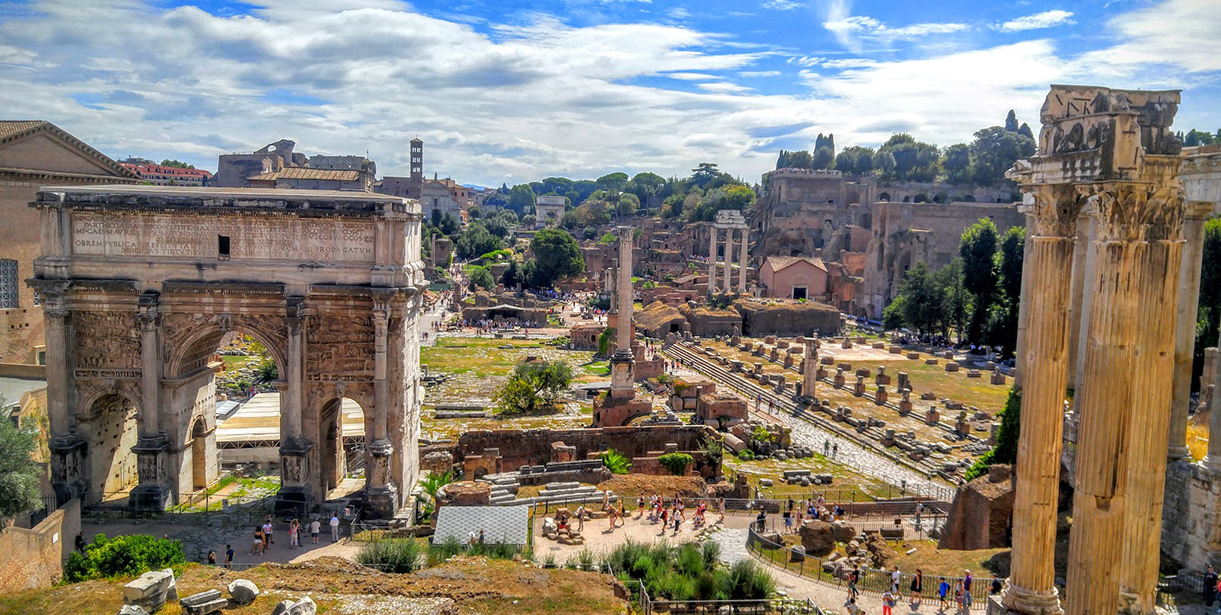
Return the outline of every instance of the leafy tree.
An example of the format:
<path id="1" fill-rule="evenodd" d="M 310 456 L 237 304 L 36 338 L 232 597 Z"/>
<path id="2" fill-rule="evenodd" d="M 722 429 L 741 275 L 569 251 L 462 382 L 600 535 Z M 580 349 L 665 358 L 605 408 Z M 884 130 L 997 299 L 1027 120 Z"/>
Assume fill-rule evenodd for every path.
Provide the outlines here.
<path id="1" fill-rule="evenodd" d="M 634 186 L 633 192 L 639 199 L 641 203 L 646 203 L 649 197 L 656 196 L 661 196 L 666 187 L 666 180 L 659 175 L 649 172 L 641 172 L 632 177 L 630 184 Z"/>
<path id="2" fill-rule="evenodd" d="M 622 191 L 629 180 L 629 176 L 625 173 L 619 172 L 613 172 L 598 178 L 597 183 L 599 187 L 613 194 L 617 194 Z"/>
<path id="3" fill-rule="evenodd" d="M 459 236 L 455 243 L 455 251 L 460 258 L 467 259 L 476 257 L 486 253 L 505 248 L 504 242 L 498 237 L 490 233 L 480 221 L 470 224 Z"/>
<path id="4" fill-rule="evenodd" d="M 692 169 L 691 183 L 703 189 L 711 187 L 716 187 L 733 181 L 733 178 L 727 173 L 720 172 L 715 163 L 702 162 L 694 169 Z"/>
<path id="5" fill-rule="evenodd" d="M 507 194 L 502 194 L 498 192 L 487 196 L 483 199 L 482 204 L 485 208 L 497 209 L 508 207 L 508 198 Z"/>
<path id="6" fill-rule="evenodd" d="M 1011 108 L 1008 112 L 1005 122 L 1004 129 L 1009 132 L 1017 132 L 1019 128 L 1015 113 Z"/>
<path id="7" fill-rule="evenodd" d="M 967 144 L 954 144 L 945 149 L 943 166 L 946 172 L 947 180 L 952 183 L 969 183 L 971 179 L 971 150 Z"/>
<path id="8" fill-rule="evenodd" d="M 693 457 L 687 453 L 675 452 L 673 453 L 667 453 L 659 456 L 658 461 L 662 466 L 667 468 L 673 475 L 680 476 L 685 475 L 688 467 L 693 463 Z"/>
<path id="9" fill-rule="evenodd" d="M 1192 129 L 1184 135 L 1180 134 L 1180 137 L 1183 142 L 1184 146 L 1192 147 L 1211 144 L 1217 140 L 1217 136 L 1207 132 Z M 1221 136 L 1221 129 L 1217 132 Z"/>
<path id="10" fill-rule="evenodd" d="M 997 443 L 995 447 L 980 457 L 967 472 L 965 477 L 968 481 L 980 476 L 987 474 L 989 468 L 993 463 L 1008 464 L 1015 464 L 1017 459 L 1018 442 L 1020 434 L 1021 394 L 1020 389 L 1012 388 L 1009 393 L 1005 406 L 999 414 L 1001 422 L 997 430 Z"/>
<path id="11" fill-rule="evenodd" d="M 871 147 L 851 146 L 843 149 L 836 157 L 835 168 L 846 174 L 859 176 L 868 175 L 872 172 L 874 151 Z"/>
<path id="12" fill-rule="evenodd" d="M 471 220 L 480 219 L 482 212 L 481 208 L 477 205 L 471 205 L 468 209 L 468 215 Z"/>
<path id="13" fill-rule="evenodd" d="M 968 339 L 974 342 L 982 342 L 982 330 L 994 300 L 998 280 L 995 255 L 997 251 L 998 235 L 995 225 L 990 218 L 982 218 L 963 233 L 960 243 L 959 255 L 962 260 L 964 288 L 973 296 L 971 319 L 967 334 Z"/>
<path id="14" fill-rule="evenodd" d="M 890 179 L 894 178 L 897 162 L 893 154 L 890 150 L 880 149 L 872 155 L 872 166 L 873 170 L 886 179 Z"/>
<path id="15" fill-rule="evenodd" d="M 823 146 L 816 148 L 812 156 L 811 168 L 817 170 L 833 169 L 835 162 L 835 157 L 832 147 Z"/>
<path id="16" fill-rule="evenodd" d="M 1198 377 L 1203 367 L 1204 348 L 1218 345 L 1221 326 L 1221 217 L 1214 217 L 1206 222 L 1198 307 L 1194 364 L 1192 382 L 1194 387 L 1199 385 Z"/>
<path id="17" fill-rule="evenodd" d="M 1032 140 L 1034 140 L 1033 132 L 1030 126 L 1026 123 L 1022 123 L 1018 130 L 1018 133 Z"/>
<path id="18" fill-rule="evenodd" d="M 160 539 L 150 535 L 136 534 L 111 538 L 99 533 L 91 544 L 86 545 L 84 553 L 73 552 L 64 568 L 64 580 L 71 583 L 100 578 L 133 577 L 149 571 L 185 564 L 185 556 L 179 540 Z"/>
<path id="19" fill-rule="evenodd" d="M 754 203 L 755 195 L 752 189 L 742 184 L 736 184 L 729 186 L 710 190 L 703 197 L 695 208 L 687 210 L 690 221 L 710 221 L 714 219 L 717 211 L 722 210 L 732 210 L 745 211 Z"/>
<path id="20" fill-rule="evenodd" d="M 485 267 L 476 265 L 472 267 L 469 277 L 469 290 L 473 292 L 479 290 L 489 290 L 495 287 L 495 281 L 490 271 Z"/>
<path id="21" fill-rule="evenodd" d="M 509 380 L 496 394 L 495 401 L 499 413 L 508 414 L 532 413 L 547 410 L 554 410 L 560 393 L 568 387 L 572 378 L 571 368 L 562 361 L 547 361 L 543 360 L 518 364 Z"/>
<path id="22" fill-rule="evenodd" d="M 175 159 L 166 159 L 160 162 L 160 165 L 163 166 L 184 169 L 196 169 L 196 167 L 192 165 L 186 163 Z"/>
<path id="23" fill-rule="evenodd" d="M 34 434 L 14 426 L 7 412 L 0 411 L 0 528 L 7 526 L 16 515 L 36 509 L 41 505 L 40 471 L 32 456 L 36 448 L 36 442 Z"/>
<path id="24" fill-rule="evenodd" d="M 584 270 L 585 264 L 581 251 L 575 239 L 567 232 L 557 229 L 543 229 L 533 237 L 530 247 L 534 265 L 532 275 L 529 281 L 532 287 L 541 288 L 550 287 L 555 280 L 573 276 Z"/>
<path id="25" fill-rule="evenodd" d="M 524 215 L 532 212 L 535 205 L 535 193 L 529 184 L 521 184 L 513 187 L 510 191 L 508 198 L 507 207 L 519 215 Z"/>
<path id="26" fill-rule="evenodd" d="M 519 284 L 525 284 L 521 269 L 516 260 L 510 260 L 509 265 L 501 277 L 501 283 L 508 289 L 514 288 Z"/>
<path id="27" fill-rule="evenodd" d="M 899 321 L 921 333 L 933 333 L 944 329 L 944 305 L 942 289 L 938 288 L 934 277 L 925 263 L 921 262 L 909 269 L 900 285 L 896 300 L 889 307 L 888 326 Z M 886 310 L 883 317 L 887 317 Z"/>
<path id="28" fill-rule="evenodd" d="M 813 160 L 811 153 L 807 151 L 792 151 L 790 152 L 782 150 L 779 156 L 777 164 L 777 168 L 793 168 L 808 169 L 812 168 Z"/>
<path id="29" fill-rule="evenodd" d="M 620 196 L 617 208 L 617 212 L 620 217 L 629 217 L 636 214 L 640 207 L 640 199 L 634 194 L 626 192 Z"/>
<path id="30" fill-rule="evenodd" d="M 955 257 L 949 264 L 936 271 L 934 275 L 935 284 L 942 294 L 943 298 L 943 306 L 944 322 L 947 329 L 942 332 L 948 336 L 948 327 L 952 326 L 959 334 L 961 339 L 967 326 L 967 315 L 970 303 L 969 294 L 963 285 L 962 270 L 962 259 Z"/>
<path id="31" fill-rule="evenodd" d="M 1034 140 L 1016 131 L 1010 131 L 994 126 L 974 132 L 975 141 L 970 146 L 972 158 L 972 173 L 974 181 L 980 185 L 997 185 L 1006 181 L 1004 174 L 1016 160 L 1031 157 L 1036 152 L 1036 144 Z"/>

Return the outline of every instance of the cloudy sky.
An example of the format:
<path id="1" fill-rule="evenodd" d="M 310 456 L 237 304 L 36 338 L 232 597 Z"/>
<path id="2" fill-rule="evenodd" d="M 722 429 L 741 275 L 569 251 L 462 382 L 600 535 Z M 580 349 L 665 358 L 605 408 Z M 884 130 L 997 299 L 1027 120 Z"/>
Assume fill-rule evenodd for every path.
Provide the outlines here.
<path id="1" fill-rule="evenodd" d="M 1221 126 L 1220 0 L 933 1 L 769 0 L 473 0 L 401 2 L 393 0 L 251 0 L 247 2 L 159 0 L 0 0 L 0 118 L 50 120 L 113 157 L 179 158 L 214 171 L 220 153 L 249 150 L 288 137 L 306 154 L 370 154 L 382 175 L 407 173 L 407 141 L 417 135 L 425 141 L 425 171 L 484 186 L 527 181 L 555 175 L 584 179 L 617 170 L 683 174 L 703 160 L 751 180 L 773 165 L 777 150 L 810 148 L 816 133 L 834 132 L 837 145 L 876 145 L 898 130 L 941 145 L 964 141 L 979 127 L 1001 123 L 1008 108 L 1037 129 L 1037 112 L 1050 82 L 1185 90 L 1176 127 L 1215 130 Z"/>

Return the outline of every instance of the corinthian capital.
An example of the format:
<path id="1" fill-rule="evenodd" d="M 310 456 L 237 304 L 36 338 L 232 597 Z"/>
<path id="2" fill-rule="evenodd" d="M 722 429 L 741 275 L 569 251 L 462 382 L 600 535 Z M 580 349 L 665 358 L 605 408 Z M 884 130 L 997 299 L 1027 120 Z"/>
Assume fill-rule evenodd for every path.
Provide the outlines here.
<path id="1" fill-rule="evenodd" d="M 1133 182 L 1112 182 L 1082 186 L 1082 192 L 1088 195 L 1096 206 L 1098 223 L 1097 236 L 1098 241 L 1179 241 L 1183 239 L 1183 225 L 1186 209 L 1182 188 L 1176 180 L 1163 183 Z"/>
<path id="2" fill-rule="evenodd" d="M 1071 184 L 1046 184 L 1027 187 L 1024 192 L 1033 197 L 1033 203 L 1028 214 L 1028 223 L 1032 236 L 1071 238 L 1075 235 L 1077 218 L 1085 201 Z"/>

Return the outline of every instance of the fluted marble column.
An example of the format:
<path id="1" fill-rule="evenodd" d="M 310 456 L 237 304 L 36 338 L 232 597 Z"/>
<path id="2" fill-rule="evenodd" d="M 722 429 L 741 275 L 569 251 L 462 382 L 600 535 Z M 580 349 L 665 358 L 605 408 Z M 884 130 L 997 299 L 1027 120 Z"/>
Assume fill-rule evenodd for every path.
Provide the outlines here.
<path id="1" fill-rule="evenodd" d="M 805 343 L 805 353 L 802 366 L 803 382 L 802 394 L 807 397 L 814 398 L 817 384 L 818 357 L 817 346 L 817 341 L 813 339 L 807 339 Z"/>
<path id="2" fill-rule="evenodd" d="M 1186 460 L 1189 456 L 1186 444 L 1186 436 L 1191 384 L 1192 365 L 1195 351 L 1195 340 L 1202 264 L 1205 223 L 1213 208 L 1213 203 L 1197 202 L 1188 203 L 1183 228 L 1183 235 L 1186 242 L 1183 246 L 1179 274 L 1180 284 L 1177 311 L 1178 324 L 1175 332 L 1173 390 L 1170 410 L 1171 414 L 1169 433 L 1168 455 L 1171 460 Z"/>
<path id="3" fill-rule="evenodd" d="M 1159 552 L 1161 505 L 1166 458 L 1163 447 L 1167 437 L 1170 390 L 1164 386 L 1173 368 L 1174 330 L 1183 211 L 1181 191 L 1151 183 L 1116 182 L 1092 186 L 1097 212 L 1095 276 L 1086 282 L 1094 292 L 1085 351 L 1085 373 L 1081 384 L 1074 506 L 1068 571 L 1066 604 L 1068 615 L 1092 615 L 1118 612 L 1151 613 Z"/>
<path id="4" fill-rule="evenodd" d="M 732 292 L 733 288 L 731 277 L 732 268 L 733 248 L 734 244 L 733 239 L 734 230 L 731 228 L 726 228 L 725 233 L 724 268 L 723 274 L 724 284 L 724 289 L 727 293 Z"/>
<path id="5" fill-rule="evenodd" d="M 1041 185 L 1026 189 L 1032 202 L 1027 210 L 1028 248 L 1023 270 L 1024 294 L 1021 301 L 1027 312 L 1028 326 L 1022 347 L 1021 368 L 1024 373 L 1022 391 L 1022 423 L 1017 456 L 1014 510 L 1024 512 L 1014 516 L 1011 577 L 1003 598 L 1005 606 L 1012 611 L 1034 615 L 1048 615 L 1061 612 L 1055 583 L 1052 553 L 1055 546 L 1064 400 L 1067 377 L 1068 311 L 1070 305 L 1075 223 L 1080 201 L 1072 185 Z"/>
<path id="6" fill-rule="evenodd" d="M 717 251 L 717 238 L 718 230 L 716 226 L 710 225 L 709 271 L 708 292 L 715 295 L 716 289 L 716 273 Z"/>
<path id="7" fill-rule="evenodd" d="M 1221 434 L 1221 355 L 1214 363 L 1215 370 L 1212 376 L 1212 380 L 1217 386 L 1213 392 L 1210 407 L 1210 433 Z M 1221 437 L 1209 438 L 1207 455 L 1203 465 L 1214 473 L 1221 474 Z"/>
<path id="8" fill-rule="evenodd" d="M 743 228 L 740 230 L 741 240 L 739 254 L 739 267 L 738 292 L 745 295 L 746 287 L 748 252 L 749 228 Z"/>

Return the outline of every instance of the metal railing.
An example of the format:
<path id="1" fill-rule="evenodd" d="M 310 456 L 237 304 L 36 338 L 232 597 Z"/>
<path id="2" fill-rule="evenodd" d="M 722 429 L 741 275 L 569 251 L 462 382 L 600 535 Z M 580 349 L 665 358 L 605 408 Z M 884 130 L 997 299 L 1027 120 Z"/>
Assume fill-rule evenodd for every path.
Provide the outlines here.
<path id="1" fill-rule="evenodd" d="M 797 561 L 791 561 L 791 547 L 761 537 L 753 527 L 748 530 L 747 551 L 766 563 L 794 574 L 849 590 L 848 573 L 851 569 L 843 558 L 834 562 L 822 558 L 807 555 Z M 892 588 L 892 571 L 860 567 L 855 590 L 859 593 L 879 596 Z M 930 575 L 923 575 L 921 589 L 918 595 L 922 600 L 941 600 L 939 588 L 943 579 L 949 585 L 945 601 L 955 601 L 958 584 L 964 582 L 966 577 Z M 1003 585 L 1003 579 L 973 576 L 970 594 L 971 600 L 966 609 L 987 610 L 986 596 L 998 592 Z M 896 601 L 911 594 L 911 584 L 915 574 L 911 572 L 900 572 Z"/>

